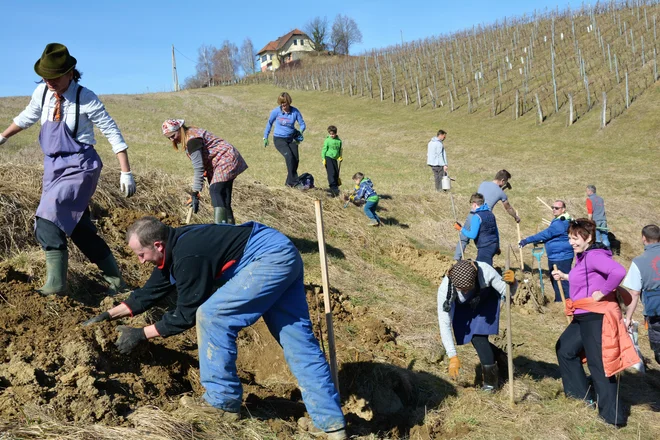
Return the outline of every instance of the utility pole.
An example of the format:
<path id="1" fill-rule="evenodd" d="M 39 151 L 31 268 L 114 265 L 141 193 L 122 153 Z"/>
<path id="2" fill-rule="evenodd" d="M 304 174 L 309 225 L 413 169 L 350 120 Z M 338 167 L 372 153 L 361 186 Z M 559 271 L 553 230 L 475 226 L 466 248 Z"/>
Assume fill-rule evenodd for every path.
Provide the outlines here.
<path id="1" fill-rule="evenodd" d="M 174 45 L 172 45 L 172 67 L 173 87 L 175 92 L 180 90 L 176 65 L 175 54 L 174 49 Z"/>
<path id="2" fill-rule="evenodd" d="M 401 36 L 401 45 L 403 46 L 404 44 L 403 33 L 401 28 L 400 32 Z"/>

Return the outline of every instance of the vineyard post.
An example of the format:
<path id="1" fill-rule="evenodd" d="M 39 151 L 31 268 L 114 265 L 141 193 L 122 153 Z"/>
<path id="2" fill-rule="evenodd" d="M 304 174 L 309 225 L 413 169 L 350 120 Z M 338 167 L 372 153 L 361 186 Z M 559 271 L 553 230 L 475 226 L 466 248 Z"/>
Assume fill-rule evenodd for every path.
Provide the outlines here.
<path id="1" fill-rule="evenodd" d="M 603 105 L 602 110 L 601 127 L 599 128 L 603 129 L 606 127 L 607 121 L 607 95 L 605 91 L 603 91 L 603 96 L 602 103 Z"/>

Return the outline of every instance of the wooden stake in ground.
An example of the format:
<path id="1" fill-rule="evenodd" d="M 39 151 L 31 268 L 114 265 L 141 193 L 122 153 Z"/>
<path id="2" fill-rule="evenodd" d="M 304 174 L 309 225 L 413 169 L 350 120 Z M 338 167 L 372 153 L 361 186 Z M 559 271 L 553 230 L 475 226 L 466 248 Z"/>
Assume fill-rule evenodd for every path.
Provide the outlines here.
<path id="1" fill-rule="evenodd" d="M 453 215 L 455 220 L 455 223 L 458 223 L 456 213 L 453 195 L 450 190 L 450 197 Z M 458 245 L 461 251 L 461 258 L 464 259 L 464 253 L 462 244 L 461 239 L 461 233 L 462 232 L 458 231 Z"/>
<path id="2" fill-rule="evenodd" d="M 330 366 L 331 372 L 336 389 L 339 390 L 339 385 L 337 365 L 334 333 L 331 302 L 330 298 L 328 274 L 327 260 L 322 212 L 321 200 L 315 200 L 315 207 L 317 230 L 322 276 L 322 284 L 323 290 L 327 332 L 328 334 L 328 348 L 330 360 Z"/>
<path id="3" fill-rule="evenodd" d="M 520 259 L 520 266 L 521 274 L 524 274 L 524 266 L 523 253 L 522 248 L 519 247 Z M 517 221 L 516 223 L 518 239 L 518 244 L 522 240 L 521 235 L 520 229 L 520 225 Z M 516 210 L 516 215 L 518 218 L 518 213 Z"/>
<path id="4" fill-rule="evenodd" d="M 549 209 L 552 210 L 552 208 L 545 202 L 539 197 L 537 196 L 536 198 L 544 205 Z"/>
<path id="5" fill-rule="evenodd" d="M 187 213 L 185 221 L 185 222 L 186 225 L 191 223 L 190 222 L 192 217 L 193 212 L 193 208 L 194 207 L 190 206 Z"/>
<path id="6" fill-rule="evenodd" d="M 506 299 L 507 321 L 507 350 L 509 385 L 509 401 L 511 406 L 515 406 L 514 393 L 513 355 L 512 350 L 512 330 L 511 307 L 511 287 L 507 282 L 506 291 Z M 509 270 L 510 266 L 510 245 L 507 249 L 507 254 L 506 258 L 505 271 Z"/>
<path id="7" fill-rule="evenodd" d="M 566 306 L 566 302 L 562 284 L 561 285 L 561 280 L 557 280 L 557 283 L 560 294 L 564 308 L 565 310 Z M 571 319 L 568 315 L 566 318 L 569 325 L 571 323 Z M 558 270 L 556 263 L 555 265 L 554 263 L 553 268 L 554 270 Z"/>

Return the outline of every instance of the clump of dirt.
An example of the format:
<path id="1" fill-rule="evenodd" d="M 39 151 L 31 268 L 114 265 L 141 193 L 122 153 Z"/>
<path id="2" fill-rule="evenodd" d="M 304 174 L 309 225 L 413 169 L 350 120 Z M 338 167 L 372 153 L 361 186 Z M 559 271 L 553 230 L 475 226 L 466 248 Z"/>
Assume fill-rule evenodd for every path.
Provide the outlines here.
<path id="1" fill-rule="evenodd" d="M 408 267 L 413 271 L 439 285 L 446 273 L 452 265 L 453 261 L 450 257 L 444 255 L 437 251 L 431 251 L 416 248 L 410 245 L 396 245 L 391 248 L 389 252 L 390 256 L 400 263 Z"/>
<path id="2" fill-rule="evenodd" d="M 517 284 L 515 292 L 511 292 L 513 296 L 512 301 L 513 305 L 519 306 L 519 310 L 523 313 L 538 312 L 543 312 L 545 304 L 547 303 L 547 298 L 543 296 L 540 288 L 535 278 L 526 272 L 522 276 L 518 273 L 517 278 Z"/>

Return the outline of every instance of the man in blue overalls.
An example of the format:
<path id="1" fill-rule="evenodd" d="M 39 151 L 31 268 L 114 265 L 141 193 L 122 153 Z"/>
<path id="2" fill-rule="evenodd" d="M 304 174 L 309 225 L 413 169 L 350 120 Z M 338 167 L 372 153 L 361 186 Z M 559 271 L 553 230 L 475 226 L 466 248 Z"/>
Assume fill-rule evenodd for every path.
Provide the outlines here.
<path id="1" fill-rule="evenodd" d="M 119 326 L 120 335 L 116 343 L 121 353 L 127 354 L 141 342 L 150 338 L 171 336 L 197 325 L 197 334 L 201 382 L 206 391 L 202 399 L 183 398 L 182 404 L 227 421 L 239 420 L 242 401 L 242 387 L 236 370 L 237 348 L 236 339 L 240 330 L 253 324 L 262 316 L 271 333 L 283 348 L 285 358 L 300 387 L 305 404 L 315 426 L 334 439 L 346 439 L 345 426 L 338 393 L 332 381 L 329 367 L 313 333 L 303 283 L 303 263 L 299 253 L 289 239 L 277 230 L 252 222 L 240 225 L 198 225 L 170 228 L 153 217 L 144 217 L 129 227 L 125 238 L 141 263 L 149 262 L 157 265 L 144 287 L 136 290 L 120 305 L 89 320 L 86 324 L 140 314 L 149 308 L 159 299 L 176 289 L 178 295 L 176 308 L 169 311 L 155 324 L 142 328 Z"/>

